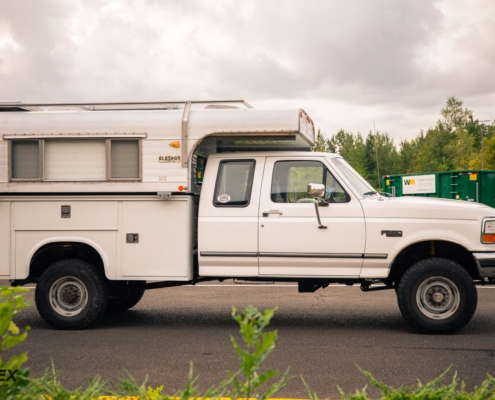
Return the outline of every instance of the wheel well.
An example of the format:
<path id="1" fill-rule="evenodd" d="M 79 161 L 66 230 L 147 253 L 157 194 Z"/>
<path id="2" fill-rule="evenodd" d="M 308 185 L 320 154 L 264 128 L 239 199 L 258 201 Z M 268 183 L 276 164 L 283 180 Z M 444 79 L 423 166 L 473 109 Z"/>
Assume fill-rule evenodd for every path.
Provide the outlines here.
<path id="1" fill-rule="evenodd" d="M 462 266 L 469 273 L 473 279 L 479 279 L 478 270 L 475 261 L 471 253 L 463 247 L 455 243 L 435 240 L 436 241 L 426 241 L 415 243 L 403 249 L 396 257 L 392 265 L 388 280 L 397 284 L 407 269 L 417 262 L 426 258 L 435 257 L 444 258 L 455 262 Z"/>
<path id="2" fill-rule="evenodd" d="M 76 242 L 54 242 L 45 245 L 39 248 L 34 255 L 31 261 L 30 267 L 29 278 L 36 281 L 46 269 L 53 264 L 58 261 L 66 259 L 76 259 L 83 260 L 88 262 L 104 273 L 104 263 L 99 253 L 94 248 L 87 244 Z"/>

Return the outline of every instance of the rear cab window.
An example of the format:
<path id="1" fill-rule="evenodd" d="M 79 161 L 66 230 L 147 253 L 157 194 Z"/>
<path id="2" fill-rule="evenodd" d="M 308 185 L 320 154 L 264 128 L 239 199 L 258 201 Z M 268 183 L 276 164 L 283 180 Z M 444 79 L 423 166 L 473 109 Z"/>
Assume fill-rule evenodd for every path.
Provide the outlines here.
<path id="1" fill-rule="evenodd" d="M 220 162 L 218 171 L 214 194 L 213 203 L 215 207 L 247 207 L 250 203 L 256 160 L 224 160 Z"/>

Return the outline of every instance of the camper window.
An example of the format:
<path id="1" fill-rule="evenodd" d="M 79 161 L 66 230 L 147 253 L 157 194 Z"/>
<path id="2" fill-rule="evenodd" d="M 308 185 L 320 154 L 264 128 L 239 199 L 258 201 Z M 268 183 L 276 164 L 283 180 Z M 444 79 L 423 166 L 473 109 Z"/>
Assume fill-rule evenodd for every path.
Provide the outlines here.
<path id="1" fill-rule="evenodd" d="M 139 140 L 111 140 L 111 179 L 139 179 Z"/>
<path id="2" fill-rule="evenodd" d="M 39 140 L 26 140 L 24 141 L 12 141 L 11 146 L 11 180 L 40 180 L 40 144 Z"/>
<path id="3" fill-rule="evenodd" d="M 45 181 L 102 181 L 125 180 L 141 180 L 141 152 L 139 139 L 116 138 L 108 139 L 71 139 L 61 138 L 51 139 L 28 140 L 12 140 L 11 148 L 10 177 L 12 181 L 38 180 Z"/>
<path id="4" fill-rule="evenodd" d="M 94 140 L 62 139 L 54 139 L 52 140 L 45 140 L 44 163 L 44 179 L 51 181 L 69 181 L 92 180 L 106 180 L 105 167 L 105 140 L 99 139 Z"/>

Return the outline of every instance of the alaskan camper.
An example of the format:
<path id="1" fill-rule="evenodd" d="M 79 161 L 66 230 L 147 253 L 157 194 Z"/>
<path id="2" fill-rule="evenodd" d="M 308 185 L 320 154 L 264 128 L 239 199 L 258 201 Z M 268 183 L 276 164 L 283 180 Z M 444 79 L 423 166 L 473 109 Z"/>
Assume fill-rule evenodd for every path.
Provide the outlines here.
<path id="1" fill-rule="evenodd" d="M 468 324 L 477 306 L 476 284 L 493 283 L 495 274 L 495 210 L 481 204 L 426 198 L 387 198 L 376 192 L 340 155 L 310 152 L 315 139 L 314 123 L 303 109 L 272 110 L 254 109 L 244 101 L 77 104 L 0 104 L 0 279 L 10 279 L 13 285 L 36 283 L 35 303 L 43 319 L 55 328 L 81 330 L 108 312 L 124 311 L 137 304 L 147 289 L 187 285 L 210 280 L 236 279 L 298 282 L 299 292 L 313 292 L 332 283 L 360 284 L 363 291 L 395 289 L 402 314 L 415 329 L 428 333 L 453 333 Z"/>

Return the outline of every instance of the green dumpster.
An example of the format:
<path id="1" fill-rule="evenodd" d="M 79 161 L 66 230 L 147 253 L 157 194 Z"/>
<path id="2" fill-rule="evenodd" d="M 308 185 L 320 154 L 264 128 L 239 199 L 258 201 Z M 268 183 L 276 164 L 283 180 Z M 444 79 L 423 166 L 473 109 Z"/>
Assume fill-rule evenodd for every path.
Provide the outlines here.
<path id="1" fill-rule="evenodd" d="M 478 202 L 495 208 L 495 170 L 460 170 L 458 171 L 433 172 L 414 174 L 386 175 L 382 177 L 382 187 L 384 192 L 396 197 L 409 195 L 414 196 L 433 197 Z"/>

